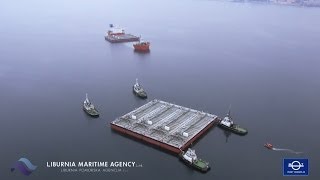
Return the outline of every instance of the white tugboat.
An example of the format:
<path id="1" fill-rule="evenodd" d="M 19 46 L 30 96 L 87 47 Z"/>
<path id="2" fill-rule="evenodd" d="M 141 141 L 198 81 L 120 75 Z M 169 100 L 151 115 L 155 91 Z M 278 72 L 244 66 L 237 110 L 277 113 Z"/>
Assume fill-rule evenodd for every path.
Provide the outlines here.
<path id="1" fill-rule="evenodd" d="M 236 124 L 234 124 L 234 122 L 232 120 L 230 109 L 229 110 L 229 111 L 226 117 L 225 117 L 220 121 L 219 125 L 220 127 L 233 132 L 240 135 L 244 135 L 248 133 L 249 132 L 245 129 Z"/>
<path id="2" fill-rule="evenodd" d="M 100 116 L 99 115 L 99 113 L 92 103 L 90 101 L 88 98 L 87 92 L 86 94 L 86 98 L 83 104 L 83 108 L 85 112 L 91 116 L 96 117 Z"/>
<path id="3" fill-rule="evenodd" d="M 203 172 L 207 172 L 210 169 L 209 164 L 209 163 L 203 160 L 197 158 L 197 156 L 194 149 L 188 148 L 188 150 L 186 152 L 182 151 L 179 156 L 183 161 L 192 167 Z"/>
<path id="4" fill-rule="evenodd" d="M 147 99 L 147 94 L 142 87 L 138 82 L 138 79 L 136 79 L 136 82 L 133 86 L 133 90 L 134 94 L 141 98 L 145 99 L 146 97 Z"/>

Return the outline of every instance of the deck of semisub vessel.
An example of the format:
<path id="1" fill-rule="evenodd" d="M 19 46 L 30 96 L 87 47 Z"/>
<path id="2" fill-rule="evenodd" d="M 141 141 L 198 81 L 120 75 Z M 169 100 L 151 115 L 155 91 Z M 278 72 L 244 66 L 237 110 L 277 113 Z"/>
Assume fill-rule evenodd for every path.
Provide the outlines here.
<path id="1" fill-rule="evenodd" d="M 136 36 L 129 34 L 120 34 L 118 35 L 111 35 L 105 36 L 105 40 L 106 40 L 112 43 L 128 42 L 132 42 L 139 41 L 140 38 L 137 36 Z"/>
<path id="2" fill-rule="evenodd" d="M 197 140 L 207 131 L 218 123 L 218 117 L 215 115 L 203 112 L 155 99 L 136 109 L 118 118 L 111 123 L 111 128 L 116 131 L 141 140 L 172 152 L 178 154 L 189 147 L 191 143 Z"/>

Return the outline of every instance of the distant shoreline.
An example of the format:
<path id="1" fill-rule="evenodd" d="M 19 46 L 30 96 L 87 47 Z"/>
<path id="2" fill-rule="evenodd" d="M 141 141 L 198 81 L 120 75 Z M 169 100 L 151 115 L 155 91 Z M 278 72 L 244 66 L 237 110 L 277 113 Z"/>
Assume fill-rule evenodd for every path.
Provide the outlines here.
<path id="1" fill-rule="evenodd" d="M 320 7 L 320 0 L 318 1 L 314 1 L 296 2 L 285 1 L 267 0 L 209 0 L 212 1 L 228 2 L 239 3 L 244 3 L 259 4 L 274 5 L 289 6 L 302 7 L 313 8 L 311 7 L 316 8 Z"/>

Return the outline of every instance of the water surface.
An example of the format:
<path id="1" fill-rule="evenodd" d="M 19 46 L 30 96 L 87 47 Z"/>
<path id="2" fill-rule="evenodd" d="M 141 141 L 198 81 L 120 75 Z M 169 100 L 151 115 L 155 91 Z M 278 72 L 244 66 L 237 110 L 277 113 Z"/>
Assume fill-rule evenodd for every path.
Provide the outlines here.
<path id="1" fill-rule="evenodd" d="M 126 179 L 130 178 L 139 179 L 282 179 L 282 158 L 309 157 L 310 165 L 310 176 L 305 179 L 319 179 L 319 148 L 318 137 L 320 93 L 319 51 L 320 43 L 320 11 L 316 8 L 304 8 L 281 6 L 207 1 L 150 1 L 144 0 L 130 1 L 126 0 L 108 1 L 57 1 L 47 2 L 35 1 L 13 1 L 0 3 L 0 72 L 1 116 L 0 139 L 1 148 L 0 177 L 7 179 L 20 179 L 22 175 L 18 172 L 12 173 L 8 169 L 20 157 L 28 157 L 38 168 L 29 178 L 34 179 Z M 147 102 L 133 96 L 131 89 L 137 76 L 148 93 L 150 101 L 155 98 L 215 114 L 221 116 L 225 115 L 230 104 L 235 121 L 249 130 L 249 135 L 242 137 L 231 134 L 226 141 L 226 134 L 220 129 L 214 128 L 194 146 L 198 156 L 210 162 L 213 170 L 206 174 L 199 173 L 187 167 L 175 157 L 159 150 L 112 132 L 109 123 L 116 118 Z M 135 161 L 143 164 L 143 168 L 130 169 L 127 173 L 86 174 L 76 173 L 61 173 L 56 169 L 45 168 L 46 161 Z M 111 22 L 125 27 L 127 32 L 139 35 L 152 42 L 150 54 L 135 54 L 131 44 L 111 44 L 105 41 L 103 36 Z M 86 92 L 102 113 L 99 119 L 92 119 L 84 114 L 81 107 Z M 267 140 L 280 148 L 289 148 L 306 153 L 297 155 L 286 152 L 274 152 L 266 150 L 263 145 Z"/>

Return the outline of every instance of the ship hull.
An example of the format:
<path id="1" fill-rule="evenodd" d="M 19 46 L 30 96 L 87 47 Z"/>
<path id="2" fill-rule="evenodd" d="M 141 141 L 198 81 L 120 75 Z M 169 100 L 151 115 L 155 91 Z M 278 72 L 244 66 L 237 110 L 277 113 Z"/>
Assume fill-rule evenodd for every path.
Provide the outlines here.
<path id="1" fill-rule="evenodd" d="M 147 98 L 147 94 L 143 94 L 136 92 L 133 88 L 133 93 L 137 96 L 142 99 L 146 99 Z"/>
<path id="2" fill-rule="evenodd" d="M 134 50 L 138 52 L 149 52 L 150 51 L 149 46 L 150 45 L 132 45 L 134 46 Z"/>
<path id="3" fill-rule="evenodd" d="M 99 117 L 99 113 L 93 113 L 90 111 L 88 111 L 84 106 L 83 109 L 86 113 L 88 115 L 95 118 Z"/>
<path id="4" fill-rule="evenodd" d="M 179 159 L 182 161 L 188 166 L 194 169 L 204 173 L 209 171 L 211 169 L 210 166 L 202 168 L 193 164 L 194 163 L 191 163 L 187 160 L 184 158 L 183 157 L 182 153 L 179 154 Z"/>
<path id="5" fill-rule="evenodd" d="M 242 136 L 247 134 L 249 132 L 247 131 L 240 131 L 235 128 L 226 126 L 222 124 L 219 124 L 218 126 L 224 129 L 232 132 L 239 135 L 243 135 Z"/>
<path id="6" fill-rule="evenodd" d="M 172 146 L 148 137 L 137 133 L 124 128 L 118 126 L 113 124 L 111 124 L 111 129 L 118 132 L 126 135 L 143 141 L 149 144 L 156 146 L 174 153 L 177 154 L 181 152 L 180 149 L 176 148 Z"/>
<path id="7" fill-rule="evenodd" d="M 105 36 L 105 40 L 106 40 L 112 43 L 116 43 L 129 42 L 135 42 L 140 40 L 140 38 L 136 36 L 129 34 L 120 34 L 118 35 L 111 35 Z"/>
<path id="8" fill-rule="evenodd" d="M 138 133 L 132 131 L 116 125 L 111 123 L 111 129 L 118 132 L 123 134 L 143 141 L 151 145 L 153 145 L 162 149 L 166 150 L 175 154 L 179 154 L 182 151 L 186 149 L 194 142 L 201 138 L 201 136 L 209 130 L 215 123 L 215 121 L 214 121 L 209 124 L 196 135 L 186 143 L 180 148 L 175 147 L 170 145 L 156 140 Z"/>

